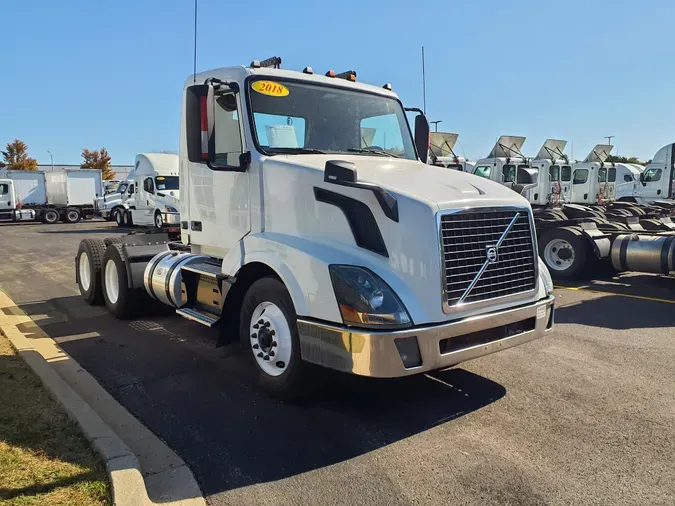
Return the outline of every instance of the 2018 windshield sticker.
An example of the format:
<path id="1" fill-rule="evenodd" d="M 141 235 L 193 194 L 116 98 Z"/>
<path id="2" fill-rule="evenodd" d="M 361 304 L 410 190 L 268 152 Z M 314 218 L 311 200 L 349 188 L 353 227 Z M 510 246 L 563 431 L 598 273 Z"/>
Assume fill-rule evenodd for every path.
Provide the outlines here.
<path id="1" fill-rule="evenodd" d="M 259 93 L 264 94 L 269 96 L 280 97 L 288 96 L 290 92 L 288 88 L 278 83 L 270 81 L 257 81 L 252 84 L 251 88 Z"/>

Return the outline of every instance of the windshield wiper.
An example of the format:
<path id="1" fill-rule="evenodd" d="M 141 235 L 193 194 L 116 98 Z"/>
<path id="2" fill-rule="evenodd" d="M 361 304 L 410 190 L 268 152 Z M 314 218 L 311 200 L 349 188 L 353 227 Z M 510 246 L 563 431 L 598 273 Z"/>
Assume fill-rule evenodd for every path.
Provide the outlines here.
<path id="1" fill-rule="evenodd" d="M 271 148 L 267 146 L 266 150 L 273 154 L 326 154 L 326 152 L 324 151 L 312 148 L 278 147 Z"/>
<path id="2" fill-rule="evenodd" d="M 350 148 L 346 150 L 350 152 L 362 153 L 375 154 L 383 156 L 398 158 L 404 158 L 400 156 L 393 154 L 382 149 L 374 148 Z"/>

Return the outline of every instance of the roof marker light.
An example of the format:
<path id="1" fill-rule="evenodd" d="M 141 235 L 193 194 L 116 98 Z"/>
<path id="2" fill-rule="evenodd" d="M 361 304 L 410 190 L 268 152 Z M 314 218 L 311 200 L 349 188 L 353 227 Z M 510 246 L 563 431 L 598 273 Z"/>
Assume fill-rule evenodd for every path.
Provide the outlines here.
<path id="1" fill-rule="evenodd" d="M 391 83 L 386 83 L 386 84 L 382 86 L 385 89 L 389 91 L 392 91 L 392 87 Z"/>
<path id="2" fill-rule="evenodd" d="M 330 71 L 326 72 L 325 76 L 330 77 L 336 77 L 335 72 L 332 70 L 328 70 Z"/>
<path id="3" fill-rule="evenodd" d="M 354 82 L 356 81 L 356 72 L 352 70 L 348 70 L 350 71 L 343 72 L 334 76 L 337 78 L 345 79 Z"/>
<path id="4" fill-rule="evenodd" d="M 312 67 L 310 66 L 308 66 L 304 68 L 302 72 L 306 74 L 312 74 L 314 73 Z"/>

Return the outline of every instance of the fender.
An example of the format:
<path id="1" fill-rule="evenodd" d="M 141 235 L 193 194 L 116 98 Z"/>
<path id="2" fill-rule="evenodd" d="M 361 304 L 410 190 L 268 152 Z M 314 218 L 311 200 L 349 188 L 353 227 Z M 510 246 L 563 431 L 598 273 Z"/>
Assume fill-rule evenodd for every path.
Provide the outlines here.
<path id="1" fill-rule="evenodd" d="M 597 258 L 601 259 L 602 258 L 608 257 L 611 249 L 611 240 L 609 235 L 599 230 L 594 222 L 585 222 L 575 226 L 561 227 L 579 236 L 585 237 L 591 246 Z"/>

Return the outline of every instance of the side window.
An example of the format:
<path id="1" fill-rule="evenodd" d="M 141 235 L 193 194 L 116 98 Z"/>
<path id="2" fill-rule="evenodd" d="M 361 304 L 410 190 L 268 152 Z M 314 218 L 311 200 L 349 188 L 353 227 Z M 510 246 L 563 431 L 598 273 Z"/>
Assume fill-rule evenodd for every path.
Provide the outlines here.
<path id="1" fill-rule="evenodd" d="M 215 141 L 216 163 L 221 165 L 238 166 L 242 149 L 239 119 L 239 115 L 237 109 L 237 100 L 234 94 L 230 93 L 218 97 L 215 102 Z"/>
<path id="2" fill-rule="evenodd" d="M 615 182 L 616 180 L 616 168 L 614 167 L 610 167 L 608 171 L 608 182 Z"/>
<path id="3" fill-rule="evenodd" d="M 154 184 L 152 178 L 146 178 L 143 184 L 143 188 L 146 192 L 155 194 L 154 193 Z"/>
<path id="4" fill-rule="evenodd" d="M 569 182 L 571 179 L 571 166 L 567 165 L 563 165 L 561 169 L 561 181 L 564 182 Z"/>
<path id="5" fill-rule="evenodd" d="M 603 167 L 600 167 L 598 171 L 598 182 L 602 183 L 607 182 L 607 169 Z"/>
<path id="6" fill-rule="evenodd" d="M 474 175 L 485 178 L 489 179 L 491 174 L 492 166 L 476 166 L 474 170 Z"/>
<path id="7" fill-rule="evenodd" d="M 1 184 L 0 185 L 0 196 L 5 195 L 9 193 L 9 185 L 5 183 Z"/>
<path id="8" fill-rule="evenodd" d="M 632 182 L 634 181 L 634 177 L 632 175 L 626 174 L 622 177 L 624 178 L 624 182 Z"/>
<path id="9" fill-rule="evenodd" d="M 549 168 L 549 177 L 550 181 L 559 181 L 560 179 L 560 166 L 556 165 L 551 165 Z"/>
<path id="10" fill-rule="evenodd" d="M 573 184 L 583 184 L 587 182 L 589 173 L 588 169 L 577 169 L 574 171 L 574 175 Z"/>
<path id="11" fill-rule="evenodd" d="M 504 165 L 502 168 L 502 182 L 506 183 L 509 182 L 515 182 L 516 178 L 516 169 L 515 165 Z"/>
<path id="12" fill-rule="evenodd" d="M 360 144 L 355 148 L 379 148 L 396 155 L 403 155 L 404 151 L 402 135 L 397 115 L 393 113 L 370 117 L 362 119 L 360 123 L 360 129 L 361 135 Z"/>
<path id="13" fill-rule="evenodd" d="M 129 185 L 128 191 L 129 195 L 130 195 L 134 194 L 135 184 L 136 183 Z"/>
<path id="14" fill-rule="evenodd" d="M 647 182 L 655 182 L 660 180 L 661 179 L 662 171 L 661 169 L 648 169 L 644 174 L 644 181 Z"/>

